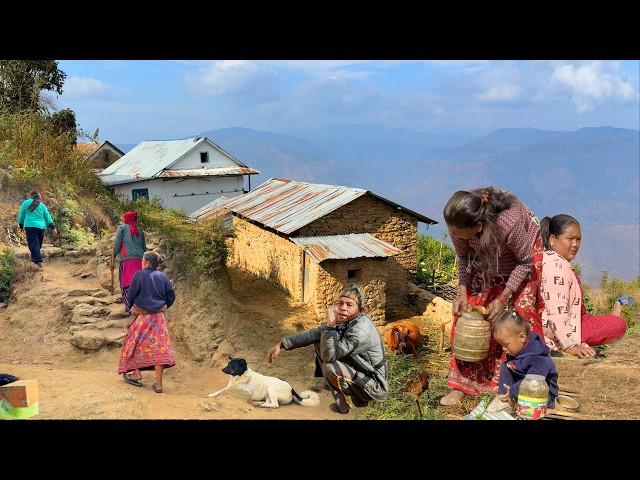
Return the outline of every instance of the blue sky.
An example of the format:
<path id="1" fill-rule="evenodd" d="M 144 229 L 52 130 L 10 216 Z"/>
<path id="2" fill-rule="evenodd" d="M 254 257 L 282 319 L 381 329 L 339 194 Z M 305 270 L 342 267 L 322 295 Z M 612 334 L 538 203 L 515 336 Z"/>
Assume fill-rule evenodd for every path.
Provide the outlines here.
<path id="1" fill-rule="evenodd" d="M 552 130 L 573 130 L 586 126 L 609 126 L 639 129 L 640 61 L 344 61 L 228 61 L 92 61 L 64 60 L 59 63 L 67 78 L 62 95 L 50 97 L 57 109 L 72 108 L 82 129 L 88 132 L 100 129 L 99 138 L 117 143 L 137 143 L 143 140 L 181 138 L 213 129 L 236 126 L 283 133 L 344 123 L 378 123 L 390 128 L 405 128 L 433 133 L 451 133 L 480 136 L 499 128 L 529 127 Z"/>

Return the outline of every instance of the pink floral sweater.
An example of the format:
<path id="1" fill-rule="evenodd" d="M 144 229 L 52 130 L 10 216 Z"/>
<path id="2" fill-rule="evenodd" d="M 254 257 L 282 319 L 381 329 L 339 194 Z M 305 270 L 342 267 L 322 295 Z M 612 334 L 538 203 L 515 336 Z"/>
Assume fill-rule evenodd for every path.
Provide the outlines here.
<path id="1" fill-rule="evenodd" d="M 545 335 L 545 343 L 553 350 L 563 350 L 572 346 L 581 344 L 581 321 L 582 290 L 577 277 L 568 261 L 552 250 L 546 250 L 543 255 L 542 267 L 541 290 L 545 305 L 542 315 L 543 330 Z"/>

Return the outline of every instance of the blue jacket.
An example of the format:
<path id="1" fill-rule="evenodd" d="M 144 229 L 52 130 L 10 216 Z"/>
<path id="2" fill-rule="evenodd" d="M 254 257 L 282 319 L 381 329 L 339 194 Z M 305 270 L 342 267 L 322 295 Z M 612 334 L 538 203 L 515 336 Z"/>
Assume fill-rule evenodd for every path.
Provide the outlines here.
<path id="1" fill-rule="evenodd" d="M 34 199 L 27 199 L 20 206 L 18 217 L 18 224 L 25 228 L 32 227 L 45 230 L 49 226 L 54 229 L 54 222 L 45 204 L 41 202 L 33 211 L 29 211 L 29 206 L 33 203 Z"/>
<path id="2" fill-rule="evenodd" d="M 171 284 L 168 278 L 164 273 L 151 268 L 148 268 L 137 271 L 134 275 L 129 288 L 128 295 L 131 305 L 135 305 L 149 312 L 155 313 L 160 311 L 165 304 L 169 308 L 173 303 L 175 299 L 175 293 Z"/>
<path id="3" fill-rule="evenodd" d="M 535 333 L 531 333 L 526 344 L 516 357 L 506 354 L 506 361 L 501 365 L 499 387 L 498 392 L 502 394 L 505 390 L 502 384 L 506 384 L 510 386 L 510 397 L 516 401 L 520 385 L 526 374 L 535 374 L 544 376 L 549 387 L 549 398 L 547 406 L 553 408 L 558 392 L 558 387 L 557 382 L 558 374 L 554 363 L 550 356 L 550 350 L 541 340 L 539 334 Z"/>

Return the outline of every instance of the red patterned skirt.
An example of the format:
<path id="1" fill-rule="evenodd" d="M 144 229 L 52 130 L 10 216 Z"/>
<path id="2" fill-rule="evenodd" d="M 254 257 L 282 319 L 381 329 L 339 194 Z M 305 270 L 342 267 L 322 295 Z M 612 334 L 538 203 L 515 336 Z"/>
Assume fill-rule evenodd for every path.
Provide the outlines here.
<path id="1" fill-rule="evenodd" d="M 120 354 L 118 374 L 126 373 L 137 369 L 142 370 L 151 370 L 156 366 L 171 367 L 175 365 L 175 357 L 173 344 L 168 332 L 166 318 L 164 312 L 152 313 L 147 312 L 136 316 L 128 330 Z"/>
<path id="2" fill-rule="evenodd" d="M 453 354 L 450 363 L 448 386 L 470 395 L 479 395 L 497 392 L 499 378 L 500 366 L 505 359 L 506 353 L 492 336 L 490 340 L 488 356 L 482 362 L 468 362 L 457 360 Z M 514 307 L 518 314 L 530 323 L 533 332 L 539 333 L 541 338 L 544 338 L 542 327 L 541 314 L 544 307 L 544 302 L 539 287 L 541 278 L 543 246 L 539 235 L 533 247 L 534 257 L 533 268 L 529 277 L 513 295 L 515 299 Z M 469 306 L 487 306 L 505 289 L 506 279 L 499 277 L 488 277 L 480 272 L 472 272 L 470 292 L 468 296 Z M 453 318 L 450 342 L 453 346 L 457 317 Z"/>

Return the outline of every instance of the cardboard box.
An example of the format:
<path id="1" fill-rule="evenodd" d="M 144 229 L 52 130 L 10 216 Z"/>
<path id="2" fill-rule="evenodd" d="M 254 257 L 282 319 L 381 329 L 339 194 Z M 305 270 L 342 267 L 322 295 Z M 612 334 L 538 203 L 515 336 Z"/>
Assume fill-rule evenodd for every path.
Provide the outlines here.
<path id="1" fill-rule="evenodd" d="M 0 399 L 6 400 L 14 407 L 28 407 L 39 401 L 38 400 L 38 380 L 19 380 L 0 387 Z"/>

